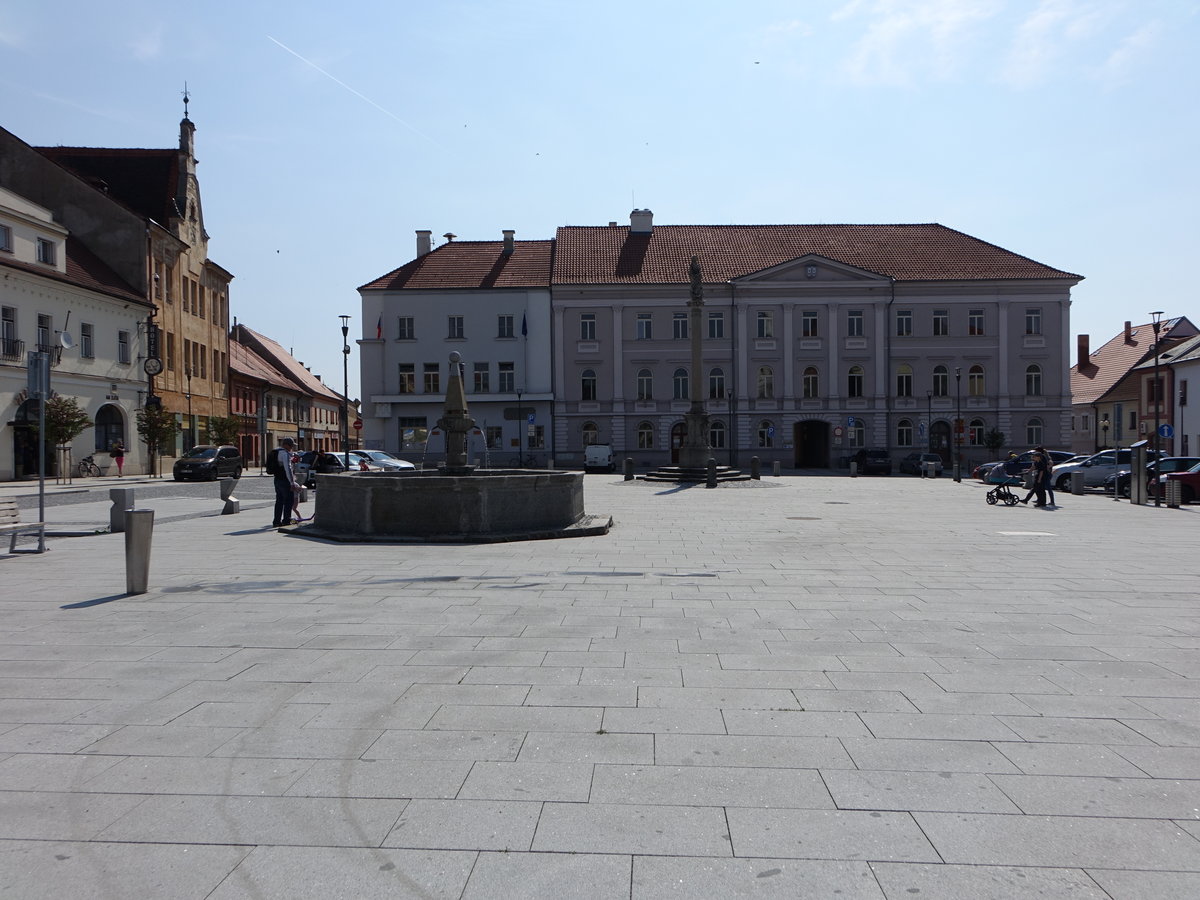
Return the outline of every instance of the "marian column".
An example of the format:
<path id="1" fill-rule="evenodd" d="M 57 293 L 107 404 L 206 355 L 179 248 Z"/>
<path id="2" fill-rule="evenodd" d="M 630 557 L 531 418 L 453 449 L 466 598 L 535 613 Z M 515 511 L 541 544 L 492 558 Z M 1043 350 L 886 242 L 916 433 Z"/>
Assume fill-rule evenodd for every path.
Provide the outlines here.
<path id="1" fill-rule="evenodd" d="M 691 375 L 689 381 L 692 399 L 689 411 L 685 416 L 686 436 L 679 452 L 679 466 L 686 469 L 704 469 L 712 453 L 708 443 L 708 415 L 702 397 L 703 384 L 701 343 L 702 327 L 703 293 L 701 268 L 697 257 L 693 255 L 689 268 L 689 274 L 691 298 L 688 304 L 692 362 Z"/>

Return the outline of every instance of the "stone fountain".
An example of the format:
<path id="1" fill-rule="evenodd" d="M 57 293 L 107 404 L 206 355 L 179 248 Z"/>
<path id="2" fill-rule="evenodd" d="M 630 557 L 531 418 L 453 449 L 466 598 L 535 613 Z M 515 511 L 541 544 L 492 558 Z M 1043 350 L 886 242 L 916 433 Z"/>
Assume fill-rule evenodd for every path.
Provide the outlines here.
<path id="1" fill-rule="evenodd" d="M 434 470 L 388 472 L 358 471 L 316 476 L 317 488 L 313 523 L 294 529 L 293 534 L 350 542 L 455 542 L 478 543 L 585 536 L 607 533 L 612 524 L 611 517 L 586 515 L 583 500 L 583 475 L 575 472 L 516 469 L 478 469 L 468 464 L 468 437 L 475 421 L 470 417 L 462 378 L 461 355 L 457 351 L 450 355 L 450 374 L 443 414 L 436 425 L 445 433 L 445 463 Z"/>

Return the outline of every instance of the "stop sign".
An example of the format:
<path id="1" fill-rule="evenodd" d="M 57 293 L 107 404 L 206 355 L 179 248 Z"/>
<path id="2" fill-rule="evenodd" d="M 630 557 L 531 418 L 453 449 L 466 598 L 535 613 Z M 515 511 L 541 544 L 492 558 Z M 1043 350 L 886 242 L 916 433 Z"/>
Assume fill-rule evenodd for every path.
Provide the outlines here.
<path id="1" fill-rule="evenodd" d="M 357 418 L 353 423 L 353 427 L 357 430 L 361 430 L 363 426 L 363 422 L 362 422 L 361 418 Z"/>

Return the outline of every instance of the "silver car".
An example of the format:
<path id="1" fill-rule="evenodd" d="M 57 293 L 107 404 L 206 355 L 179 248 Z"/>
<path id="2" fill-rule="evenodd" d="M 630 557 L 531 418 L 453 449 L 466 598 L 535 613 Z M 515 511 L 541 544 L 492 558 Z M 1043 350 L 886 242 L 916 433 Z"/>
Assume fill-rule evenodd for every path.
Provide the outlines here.
<path id="1" fill-rule="evenodd" d="M 1055 466 L 1052 471 L 1052 482 L 1055 490 L 1064 493 L 1071 491 L 1071 474 L 1076 471 L 1084 472 L 1084 483 L 1086 487 L 1103 487 L 1107 479 L 1121 469 L 1130 470 L 1133 452 L 1128 449 L 1109 449 L 1095 454 L 1080 462 L 1070 463 Z M 1147 459 L 1152 458 L 1152 451 L 1147 451 Z"/>

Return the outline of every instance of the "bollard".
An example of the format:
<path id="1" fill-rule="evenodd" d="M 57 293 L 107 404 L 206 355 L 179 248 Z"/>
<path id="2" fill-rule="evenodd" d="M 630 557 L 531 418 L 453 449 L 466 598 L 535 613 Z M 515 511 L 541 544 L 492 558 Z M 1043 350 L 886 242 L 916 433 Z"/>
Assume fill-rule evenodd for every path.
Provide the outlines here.
<path id="1" fill-rule="evenodd" d="M 751 480 L 761 480 L 761 462 L 759 456 L 753 456 L 751 459 Z"/>
<path id="2" fill-rule="evenodd" d="M 240 512 L 240 501 L 231 495 L 236 484 L 236 480 L 231 478 L 223 478 L 220 482 L 220 494 L 224 504 L 222 515 L 236 514 Z"/>
<path id="3" fill-rule="evenodd" d="M 925 477 L 932 478 L 937 478 L 937 463 L 931 461 L 924 464 L 925 473 Z"/>
<path id="4" fill-rule="evenodd" d="M 125 532 L 125 553 L 127 594 L 138 594 L 145 593 L 148 587 L 148 582 L 154 515 L 153 509 L 130 509 L 126 511 Z"/>
<path id="5" fill-rule="evenodd" d="M 1176 509 L 1180 508 L 1182 501 L 1182 482 L 1176 479 L 1167 478 L 1164 486 L 1162 482 L 1155 486 L 1157 490 L 1164 490 L 1166 504 L 1168 508 Z"/>
<path id="6" fill-rule="evenodd" d="M 1085 483 L 1085 472 L 1076 470 L 1070 473 L 1070 487 L 1072 495 L 1083 495 Z"/>
<path id="7" fill-rule="evenodd" d="M 858 465 L 856 461 L 851 461 L 849 464 L 849 473 L 851 478 L 857 477 L 858 473 Z"/>
<path id="8" fill-rule="evenodd" d="M 961 464 L 956 461 L 953 465 L 953 480 L 957 483 L 961 483 Z"/>
<path id="9" fill-rule="evenodd" d="M 625 481 L 634 480 L 634 460 L 631 458 L 626 458 L 623 463 L 624 479 Z"/>
<path id="10" fill-rule="evenodd" d="M 552 456 L 547 459 L 547 469 L 552 470 L 555 468 L 554 462 L 554 458 Z"/>
<path id="11" fill-rule="evenodd" d="M 717 479 L 716 474 L 717 464 L 715 458 L 709 458 L 707 465 L 707 469 L 706 488 L 715 488 L 717 485 Z"/>
<path id="12" fill-rule="evenodd" d="M 773 477 L 780 477 L 781 473 L 781 462 L 777 460 L 773 462 Z"/>
<path id="13" fill-rule="evenodd" d="M 110 488 L 109 492 L 112 505 L 110 512 L 110 533 L 119 533 L 125 531 L 126 519 L 126 512 L 134 506 L 134 488 Z"/>

